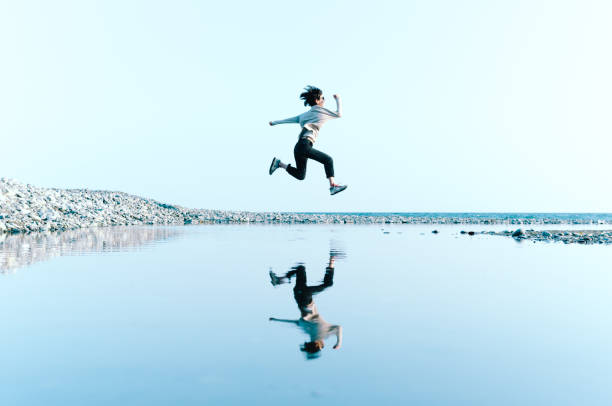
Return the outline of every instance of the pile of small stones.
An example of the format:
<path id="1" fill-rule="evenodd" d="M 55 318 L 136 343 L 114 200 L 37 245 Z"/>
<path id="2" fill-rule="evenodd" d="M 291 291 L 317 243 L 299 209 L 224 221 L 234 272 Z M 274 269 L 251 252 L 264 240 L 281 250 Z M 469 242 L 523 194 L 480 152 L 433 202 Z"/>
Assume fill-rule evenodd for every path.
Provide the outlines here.
<path id="1" fill-rule="evenodd" d="M 571 243 L 586 244 L 612 244 L 612 230 L 525 230 L 519 229 L 512 231 L 503 231 L 499 232 L 489 231 L 483 231 L 479 234 L 497 235 L 511 237 L 517 240 L 528 240 L 536 242 L 561 242 L 567 244 Z"/>
<path id="2" fill-rule="evenodd" d="M 119 192 L 71 189 L 40 188 L 1 177 L 0 182 L 0 233 L 22 233 L 72 230 L 81 228 L 126 225 L 215 224 L 242 224 L 246 223 L 265 224 L 514 224 L 520 225 L 539 224 L 593 224 L 591 220 L 580 220 L 563 221 L 555 218 L 479 217 L 443 216 L 439 217 L 425 216 L 332 214 L 252 212 L 197 209 L 189 209 Z"/>
<path id="3" fill-rule="evenodd" d="M 16 182 L 2 177 L 0 181 L 0 232 L 10 233 L 60 231 L 91 227 L 122 225 L 163 224 L 184 224 L 185 217 L 179 208 L 119 192 L 95 191 L 80 189 L 69 190 L 41 188 Z"/>

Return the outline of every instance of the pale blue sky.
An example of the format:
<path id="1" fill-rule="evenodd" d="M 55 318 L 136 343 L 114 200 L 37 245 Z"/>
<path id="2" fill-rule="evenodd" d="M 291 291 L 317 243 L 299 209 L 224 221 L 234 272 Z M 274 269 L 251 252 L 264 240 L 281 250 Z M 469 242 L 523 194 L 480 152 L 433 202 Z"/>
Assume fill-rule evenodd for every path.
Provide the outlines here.
<path id="1" fill-rule="evenodd" d="M 0 137 L 1 143 L 0 175 L 41 186 L 119 190 L 189 207 L 257 210 L 308 211 L 612 211 L 610 180 L 612 57 L 610 51 L 612 7 L 607 1 L 400 1 L 380 3 L 345 1 L 276 2 L 140 1 L 0 1 Z M 316 146 L 334 157 L 338 181 L 350 184 L 347 191 L 330 198 L 322 166 L 310 161 L 306 180 L 300 183 L 281 171 L 271 177 L 266 173 L 272 156 L 293 161 L 292 153 L 299 129 L 296 125 L 269 127 L 266 122 L 299 114 L 305 110 L 297 96 L 308 83 L 321 87 L 327 96 L 337 92 L 343 96 L 344 117 L 324 125 Z M 330 96 L 327 107 L 335 107 Z"/>

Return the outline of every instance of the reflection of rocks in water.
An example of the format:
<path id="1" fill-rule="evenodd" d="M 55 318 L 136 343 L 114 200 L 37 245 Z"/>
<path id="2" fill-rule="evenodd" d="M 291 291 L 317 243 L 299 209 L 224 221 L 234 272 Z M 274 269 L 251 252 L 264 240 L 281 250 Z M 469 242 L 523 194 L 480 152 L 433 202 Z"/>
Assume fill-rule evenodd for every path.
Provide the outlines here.
<path id="1" fill-rule="evenodd" d="M 184 231 L 180 228 L 174 227 L 109 227 L 107 228 L 97 228 L 81 229 L 72 231 L 6 235 L 0 233 L 0 273 L 6 273 L 16 269 L 55 257 L 69 255 L 78 255 L 88 253 L 129 251 L 180 235 Z"/>

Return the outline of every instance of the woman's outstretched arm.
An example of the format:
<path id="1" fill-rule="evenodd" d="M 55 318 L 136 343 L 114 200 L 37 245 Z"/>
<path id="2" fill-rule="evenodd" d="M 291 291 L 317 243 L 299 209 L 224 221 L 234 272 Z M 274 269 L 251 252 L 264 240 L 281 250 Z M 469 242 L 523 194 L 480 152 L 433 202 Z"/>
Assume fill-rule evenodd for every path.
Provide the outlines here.
<path id="1" fill-rule="evenodd" d="M 270 126 L 275 126 L 273 125 L 288 123 L 299 123 L 299 116 L 294 116 L 296 117 L 293 117 L 281 120 L 271 121 L 269 123 Z"/>
<path id="2" fill-rule="evenodd" d="M 298 320 L 280 319 L 271 317 L 270 316 L 269 321 L 273 321 L 289 323 L 295 324 L 297 325 L 299 321 Z"/>
<path id="3" fill-rule="evenodd" d="M 341 347 L 342 343 L 342 327 L 340 326 L 335 326 L 336 331 L 335 332 L 337 339 L 336 343 L 333 347 L 333 349 L 338 349 Z"/>
<path id="4" fill-rule="evenodd" d="M 336 102 L 337 107 L 335 112 L 323 107 L 322 109 L 329 115 L 335 118 L 339 118 L 342 117 L 342 108 L 340 96 L 336 94 L 333 95 L 333 96 Z"/>
<path id="5" fill-rule="evenodd" d="M 339 119 L 342 115 L 342 111 L 341 100 L 340 96 L 341 95 L 335 94 L 333 96 L 336 102 L 337 109 L 336 110 L 336 114 Z"/>

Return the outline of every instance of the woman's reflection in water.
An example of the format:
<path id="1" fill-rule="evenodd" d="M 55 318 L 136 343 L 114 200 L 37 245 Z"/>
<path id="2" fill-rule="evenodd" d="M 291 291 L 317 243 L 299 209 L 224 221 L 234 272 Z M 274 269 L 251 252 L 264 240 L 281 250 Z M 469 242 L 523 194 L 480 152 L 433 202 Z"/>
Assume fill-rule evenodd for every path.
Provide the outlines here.
<path id="1" fill-rule="evenodd" d="M 302 329 L 306 334 L 310 336 L 310 341 L 304 343 L 301 347 L 301 351 L 305 352 L 308 359 L 316 358 L 320 355 L 320 351 L 324 346 L 324 340 L 332 335 L 336 335 L 336 342 L 333 348 L 340 349 L 342 342 L 342 327 L 339 325 L 333 325 L 327 322 L 321 317 L 313 300 L 313 295 L 320 292 L 333 285 L 334 267 L 334 255 L 332 254 L 329 261 L 322 284 L 315 286 L 307 286 L 306 268 L 302 265 L 298 265 L 293 268 L 283 276 L 277 276 L 274 272 L 270 271 L 271 282 L 274 286 L 285 283 L 289 283 L 292 277 L 296 275 L 296 283 L 294 289 L 294 297 L 302 316 L 298 320 L 280 319 L 271 317 L 269 320 L 294 324 Z"/>

